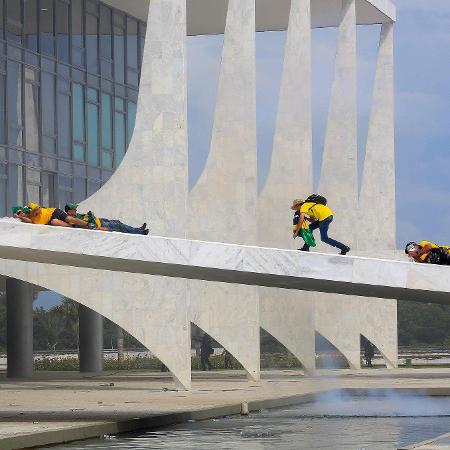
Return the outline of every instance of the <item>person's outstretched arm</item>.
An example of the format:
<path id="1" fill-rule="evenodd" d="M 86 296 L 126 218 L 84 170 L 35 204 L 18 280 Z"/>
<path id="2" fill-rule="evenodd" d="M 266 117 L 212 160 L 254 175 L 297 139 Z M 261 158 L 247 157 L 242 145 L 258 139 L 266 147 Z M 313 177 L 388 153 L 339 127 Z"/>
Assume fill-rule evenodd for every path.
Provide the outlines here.
<path id="1" fill-rule="evenodd" d="M 14 214 L 13 217 L 16 218 L 20 219 L 22 222 L 27 223 L 33 223 L 28 217 L 20 215 Z"/>

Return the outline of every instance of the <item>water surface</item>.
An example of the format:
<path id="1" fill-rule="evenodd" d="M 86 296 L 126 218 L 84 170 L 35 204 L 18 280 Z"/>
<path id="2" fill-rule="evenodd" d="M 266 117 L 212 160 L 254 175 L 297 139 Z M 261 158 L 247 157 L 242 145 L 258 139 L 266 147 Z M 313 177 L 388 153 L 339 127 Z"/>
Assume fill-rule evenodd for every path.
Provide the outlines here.
<path id="1" fill-rule="evenodd" d="M 392 450 L 401 446 L 425 440 L 450 432 L 450 399 L 446 397 L 433 399 L 403 396 L 389 393 L 385 396 L 375 395 L 367 397 L 351 397 L 345 394 L 339 395 L 334 394 L 321 397 L 317 402 L 284 409 L 268 410 L 252 414 L 247 417 L 229 417 L 198 422 L 190 422 L 160 430 L 137 434 L 117 436 L 105 436 L 101 439 L 81 442 L 55 448 L 68 449 L 154 449 L 218 449 L 243 450 L 264 449 L 289 450 L 293 449 L 324 450 Z"/>

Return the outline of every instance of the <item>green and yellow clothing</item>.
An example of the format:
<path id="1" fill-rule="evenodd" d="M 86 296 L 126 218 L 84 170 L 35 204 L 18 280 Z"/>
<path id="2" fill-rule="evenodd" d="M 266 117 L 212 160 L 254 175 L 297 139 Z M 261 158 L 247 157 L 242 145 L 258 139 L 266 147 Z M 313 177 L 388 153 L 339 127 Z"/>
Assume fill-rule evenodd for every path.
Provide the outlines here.
<path id="1" fill-rule="evenodd" d="M 98 229 L 102 227 L 100 219 L 92 215 L 85 214 L 81 214 L 77 213 L 75 217 L 84 221 L 88 223 L 95 223 Z"/>
<path id="2" fill-rule="evenodd" d="M 50 223 L 53 214 L 56 208 L 47 208 L 41 207 L 40 210 L 40 214 L 36 215 L 32 215 L 34 216 L 30 218 L 33 224 L 39 224 L 46 225 Z"/>
<path id="3" fill-rule="evenodd" d="M 448 251 L 450 250 L 450 246 L 441 246 L 432 242 L 424 240 L 419 243 L 419 246 L 422 248 L 426 246 L 430 246 L 432 249 L 437 248 L 443 248 L 447 250 Z M 429 254 L 429 252 L 428 252 L 421 255 L 420 255 L 418 259 L 422 262 L 425 262 Z"/>
<path id="4" fill-rule="evenodd" d="M 300 213 L 302 213 L 310 217 L 315 221 L 322 221 L 328 218 L 333 215 L 333 211 L 328 207 L 324 205 L 316 203 L 311 202 L 307 202 L 302 205 L 300 209 Z"/>
<path id="5" fill-rule="evenodd" d="M 293 227 L 293 232 L 297 232 L 299 225 L 300 211 L 298 210 L 294 212 Z M 309 225 L 307 221 L 305 219 L 302 224 L 302 229 L 309 229 Z M 299 232 L 298 234 L 300 234 Z"/>

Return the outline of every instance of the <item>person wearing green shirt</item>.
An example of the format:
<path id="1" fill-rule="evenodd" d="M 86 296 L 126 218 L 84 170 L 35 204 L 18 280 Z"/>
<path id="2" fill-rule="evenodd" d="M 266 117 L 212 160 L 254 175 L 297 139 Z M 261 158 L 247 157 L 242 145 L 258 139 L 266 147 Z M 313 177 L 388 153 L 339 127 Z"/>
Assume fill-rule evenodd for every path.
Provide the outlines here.
<path id="1" fill-rule="evenodd" d="M 145 223 L 140 227 L 133 227 L 129 225 L 125 224 L 119 220 L 108 219 L 104 218 L 97 218 L 90 210 L 87 214 L 82 214 L 78 213 L 78 205 L 74 203 L 69 203 L 65 205 L 65 210 L 68 215 L 74 217 L 80 218 L 86 222 L 90 223 L 95 224 L 98 229 L 103 231 L 118 232 L 133 234 L 148 235 L 149 231 L 147 228 L 147 224 Z"/>

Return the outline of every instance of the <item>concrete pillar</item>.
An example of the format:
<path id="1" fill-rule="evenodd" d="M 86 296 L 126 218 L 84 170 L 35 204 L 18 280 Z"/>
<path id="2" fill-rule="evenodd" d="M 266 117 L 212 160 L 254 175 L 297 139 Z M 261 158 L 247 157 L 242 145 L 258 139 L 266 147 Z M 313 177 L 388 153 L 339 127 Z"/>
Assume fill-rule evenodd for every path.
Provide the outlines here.
<path id="1" fill-rule="evenodd" d="M 289 207 L 294 198 L 305 198 L 312 190 L 312 128 L 311 105 L 311 14 L 310 0 L 292 0 L 284 54 L 283 70 L 271 163 L 267 179 L 258 201 L 258 245 L 279 248 L 295 248 L 300 242 L 292 240 L 292 212 Z M 295 355 L 307 370 L 313 370 L 315 366 L 314 302 L 310 293 L 264 288 L 259 288 L 261 327 L 265 329 Z"/>
<path id="2" fill-rule="evenodd" d="M 355 250 L 356 239 L 354 229 L 357 217 L 358 199 L 357 154 L 357 77 L 356 54 L 356 17 L 355 0 L 343 0 L 338 36 L 334 74 L 330 102 L 321 173 L 318 192 L 327 197 L 335 214 L 334 221 L 330 228 L 330 236 L 348 244 Z M 340 350 L 348 360 L 352 368 L 360 368 L 360 301 L 355 298 L 337 295 L 316 294 L 316 330 Z M 338 250 L 323 244 L 317 238 L 319 251 L 338 253 Z"/>
<path id="3" fill-rule="evenodd" d="M 358 212 L 358 252 L 372 256 L 393 257 L 396 247 L 396 219 L 395 170 L 394 111 L 394 23 L 384 23 L 381 28 L 372 105 L 370 118 Z M 362 323 L 362 333 L 380 350 L 388 367 L 392 368 L 398 366 L 397 317 L 397 300 L 368 299 L 361 305 L 371 312 Z"/>
<path id="4" fill-rule="evenodd" d="M 93 372 L 97 373 L 103 371 L 103 318 L 100 314 L 85 306 L 79 304 L 79 350 L 80 372 Z"/>
<path id="5" fill-rule="evenodd" d="M 7 376 L 13 378 L 29 378 L 33 376 L 33 290 L 31 284 L 15 279 L 11 278 L 6 280 L 7 310 Z"/>
<path id="6" fill-rule="evenodd" d="M 382 24 L 381 30 L 375 79 L 365 156 L 362 182 L 359 203 L 358 250 L 365 251 L 376 249 L 391 251 L 396 251 L 396 222 L 395 167 L 394 116 L 394 91 L 393 68 L 394 47 L 393 42 L 393 23 Z"/>
<path id="7" fill-rule="evenodd" d="M 255 0 L 229 0 L 228 7 L 216 104 L 210 151 L 204 171 L 190 193 L 188 221 L 188 237 L 194 239 L 253 245 L 257 244 L 257 230 L 255 225 L 257 190 L 256 141 L 256 84 L 255 43 Z M 190 281 L 191 320 L 222 345 L 241 363 L 252 379 L 259 380 L 260 351 L 259 304 L 256 287 L 194 281 Z"/>
<path id="8" fill-rule="evenodd" d="M 186 223 L 188 183 L 187 106 L 186 47 L 186 0 L 152 0 L 149 4 L 148 18 L 137 109 L 136 124 L 127 153 L 111 179 L 98 191 L 80 206 L 81 210 L 93 210 L 100 216 L 115 217 L 136 225 L 147 222 L 153 235 L 185 238 L 187 227 L 174 225 Z M 111 274 L 101 272 L 90 275 L 96 287 L 92 289 L 84 283 L 80 288 L 79 299 L 96 305 L 96 309 L 127 331 L 131 333 L 169 368 L 177 383 L 188 390 L 191 386 L 191 374 L 189 304 L 186 280 L 128 274 Z M 124 296 L 132 298 L 132 302 L 113 301 Z M 102 285 L 102 291 L 97 286 L 100 281 Z"/>

